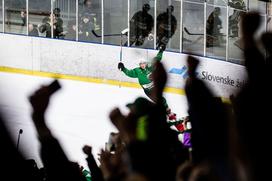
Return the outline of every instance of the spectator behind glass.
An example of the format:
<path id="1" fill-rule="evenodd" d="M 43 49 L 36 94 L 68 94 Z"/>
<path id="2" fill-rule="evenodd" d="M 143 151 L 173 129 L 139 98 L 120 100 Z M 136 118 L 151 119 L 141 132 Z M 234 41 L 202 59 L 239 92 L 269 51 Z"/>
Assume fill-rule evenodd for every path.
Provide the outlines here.
<path id="1" fill-rule="evenodd" d="M 135 13 L 131 19 L 130 20 L 130 34 L 129 41 L 130 39 L 130 44 L 129 46 L 133 45 L 135 42 L 135 46 L 142 46 L 146 38 L 151 32 L 153 28 L 154 24 L 154 20 L 152 16 L 147 12 L 150 11 L 150 5 L 148 4 L 144 4 L 141 10 Z M 127 43 L 127 41 L 125 44 L 126 47 Z"/>
<path id="2" fill-rule="evenodd" d="M 207 34 L 207 38 L 206 45 L 207 47 L 220 46 L 220 42 L 223 42 L 220 39 L 221 35 L 222 23 L 222 21 L 220 17 L 221 13 L 221 9 L 219 7 L 215 7 L 213 11 L 208 17 L 206 29 Z"/>
<path id="3" fill-rule="evenodd" d="M 100 12 L 99 7 L 91 0 L 84 0 L 83 6 L 79 6 L 79 8 L 82 8 L 78 11 L 80 12 L 79 17 L 80 17 L 79 22 L 79 39 L 83 41 L 97 41 L 97 38 L 94 37 L 91 32 L 92 30 L 97 31 L 101 30 L 100 29 L 100 26 L 98 22 L 98 19 L 101 19 L 101 17 L 98 17 L 98 12 Z"/>
<path id="4" fill-rule="evenodd" d="M 97 10 L 100 8 L 96 8 L 95 10 L 95 6 L 93 2 L 91 1 L 93 0 L 84 0 L 84 5 L 82 11 L 82 15 L 87 14 L 92 17 L 91 21 L 92 21 L 95 27 L 94 31 L 95 29 L 95 31 L 100 30 L 100 25 L 99 27 L 97 20 L 98 22 L 98 15 L 96 11 Z"/>
<path id="5" fill-rule="evenodd" d="M 22 26 L 25 26 L 26 24 L 26 12 L 24 9 L 23 12 L 22 10 L 20 14 L 22 22 Z"/>
<path id="6" fill-rule="evenodd" d="M 92 0 L 85 0 L 83 4 L 81 11 L 80 9 L 79 20 L 79 40 L 84 41 L 95 41 L 100 40 L 93 36 L 92 31 L 92 30 L 96 31 L 100 31 L 100 27 L 98 23 L 98 15 L 96 11 L 99 8 L 95 9 L 95 8 Z"/>
<path id="7" fill-rule="evenodd" d="M 60 39 L 64 37 L 63 34 L 63 21 L 61 17 L 60 19 L 60 10 L 59 8 L 55 8 L 53 11 L 53 38 L 58 38 Z M 46 37 L 51 38 L 51 26 L 52 22 L 51 21 L 51 17 L 49 16 L 50 17 L 46 17 L 42 20 L 42 24 L 39 27 L 39 31 L 42 33 L 46 32 Z"/>
<path id="8" fill-rule="evenodd" d="M 79 40 L 84 41 L 90 41 L 94 39 L 94 37 L 92 33 L 93 32 L 91 31 L 95 29 L 94 20 L 93 22 L 94 18 L 92 14 L 91 16 L 89 13 L 85 13 L 81 16 L 80 20 L 79 29 Z"/>

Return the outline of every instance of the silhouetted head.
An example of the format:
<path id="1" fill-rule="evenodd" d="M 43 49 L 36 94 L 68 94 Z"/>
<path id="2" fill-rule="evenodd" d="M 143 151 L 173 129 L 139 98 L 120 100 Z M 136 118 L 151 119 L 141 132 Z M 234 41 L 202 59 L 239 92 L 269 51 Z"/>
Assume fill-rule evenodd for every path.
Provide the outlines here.
<path id="1" fill-rule="evenodd" d="M 143 12 L 147 13 L 150 9 L 150 5 L 148 4 L 144 4 L 142 8 Z"/>
<path id="2" fill-rule="evenodd" d="M 194 168 L 192 163 L 188 162 L 186 162 L 184 163 L 178 167 L 176 175 L 176 181 L 188 181 L 191 173 L 193 169 Z"/>
<path id="3" fill-rule="evenodd" d="M 174 7 L 175 6 L 171 5 L 169 6 L 168 6 L 166 11 L 168 12 L 166 13 L 172 14 L 174 11 Z"/>
<path id="4" fill-rule="evenodd" d="M 146 115 L 153 105 L 153 103 L 148 100 L 147 99 L 142 97 L 138 97 L 135 101 L 126 105 L 130 110 L 131 113 L 137 117 L 142 117 L 140 116 Z"/>

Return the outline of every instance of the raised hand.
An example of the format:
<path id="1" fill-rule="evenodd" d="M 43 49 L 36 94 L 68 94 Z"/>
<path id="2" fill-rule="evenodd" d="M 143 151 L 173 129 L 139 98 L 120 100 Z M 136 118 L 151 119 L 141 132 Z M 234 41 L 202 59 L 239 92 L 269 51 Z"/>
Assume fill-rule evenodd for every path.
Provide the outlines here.
<path id="1" fill-rule="evenodd" d="M 121 62 L 119 62 L 118 65 L 118 69 L 122 71 L 125 67 L 123 63 Z"/>
<path id="2" fill-rule="evenodd" d="M 83 150 L 83 152 L 87 155 L 91 155 L 92 153 L 92 147 L 88 145 L 85 145 L 82 150 Z"/>
<path id="3" fill-rule="evenodd" d="M 112 110 L 109 116 L 111 121 L 116 127 L 119 130 L 122 140 L 126 142 L 127 143 L 131 141 L 135 138 L 135 132 L 136 128 L 135 121 L 133 121 L 133 115 L 130 114 L 128 117 L 126 117 L 122 114 L 118 108 L 116 108 Z"/>
<path id="4" fill-rule="evenodd" d="M 112 162 L 112 156 L 113 156 L 109 151 L 105 150 L 102 149 L 100 154 L 98 155 L 101 156 L 97 159 L 99 160 L 101 165 L 100 168 L 103 174 L 105 180 L 106 180 L 114 175 L 114 166 Z"/>
<path id="5" fill-rule="evenodd" d="M 60 86 L 57 80 L 56 80 L 47 86 L 43 86 L 34 93 L 29 97 L 29 100 L 31 104 L 33 109 L 33 113 L 40 115 L 44 115 L 45 112 L 48 106 L 50 99 L 51 95 L 59 89 L 60 89 Z"/>

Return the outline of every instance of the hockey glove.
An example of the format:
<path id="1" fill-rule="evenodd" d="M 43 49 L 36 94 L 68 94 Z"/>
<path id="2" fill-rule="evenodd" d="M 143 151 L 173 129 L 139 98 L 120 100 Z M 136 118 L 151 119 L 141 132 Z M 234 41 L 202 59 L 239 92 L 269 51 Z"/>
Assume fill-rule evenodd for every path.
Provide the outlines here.
<path id="1" fill-rule="evenodd" d="M 123 63 L 121 61 L 118 65 L 118 69 L 122 71 L 123 71 L 125 67 Z"/>

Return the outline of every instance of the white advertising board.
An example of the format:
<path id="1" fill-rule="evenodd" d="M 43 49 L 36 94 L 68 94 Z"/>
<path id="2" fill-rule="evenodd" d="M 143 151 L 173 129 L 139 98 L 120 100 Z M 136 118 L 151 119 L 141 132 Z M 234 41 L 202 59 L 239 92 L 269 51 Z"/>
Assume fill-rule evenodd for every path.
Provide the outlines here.
<path id="1" fill-rule="evenodd" d="M 0 54 L 0 66 L 4 66 L 14 68 L 20 68 L 28 70 L 47 72 L 78 76 L 97 78 L 105 80 L 112 80 L 126 82 L 137 82 L 137 79 L 132 79 L 126 76 L 116 68 L 120 59 L 120 46 L 106 45 L 87 43 L 31 37 L 15 35 L 0 34 L 1 45 Z M 217 96 L 228 98 L 231 94 L 235 94 L 246 81 L 246 74 L 245 67 L 228 62 L 202 57 L 198 57 L 200 60 L 200 65 L 197 71 L 199 78 L 205 81 Z M 187 55 L 173 52 L 165 52 L 162 61 L 168 73 L 168 81 L 167 86 L 173 88 L 183 89 L 186 81 L 188 69 L 186 63 Z M 123 47 L 123 52 L 122 61 L 128 69 L 136 68 L 141 60 L 150 61 L 156 56 L 157 52 L 156 50 Z"/>

